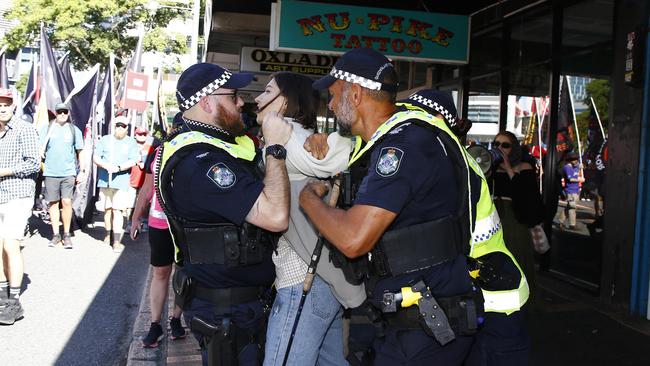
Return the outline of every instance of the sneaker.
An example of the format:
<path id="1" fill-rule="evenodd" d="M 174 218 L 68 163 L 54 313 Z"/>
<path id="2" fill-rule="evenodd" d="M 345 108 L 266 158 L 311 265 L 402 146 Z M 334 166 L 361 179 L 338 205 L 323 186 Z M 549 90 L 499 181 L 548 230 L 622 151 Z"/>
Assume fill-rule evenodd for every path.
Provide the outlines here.
<path id="1" fill-rule="evenodd" d="M 159 323 L 152 322 L 148 333 L 146 337 L 142 341 L 143 348 L 154 348 L 158 347 L 158 343 L 162 338 L 164 334 L 162 328 Z"/>
<path id="2" fill-rule="evenodd" d="M 8 300 L 8 302 L 4 303 L 3 306 L 0 306 L 0 324 L 10 325 L 14 323 L 14 322 L 23 318 L 23 314 L 24 312 L 22 306 L 18 300 Z"/>
<path id="3" fill-rule="evenodd" d="M 72 249 L 73 247 L 72 240 L 71 242 L 71 237 L 69 233 L 65 233 L 63 237 L 63 248 L 66 249 Z"/>
<path id="4" fill-rule="evenodd" d="M 48 243 L 48 247 L 54 247 L 59 244 L 61 243 L 61 238 L 60 234 L 54 234 L 52 238 Z"/>
<path id="5" fill-rule="evenodd" d="M 123 244 L 119 243 L 114 243 L 113 246 L 113 252 L 115 253 L 119 253 L 123 252 L 123 251 L 125 247 Z"/>
<path id="6" fill-rule="evenodd" d="M 181 319 L 172 317 L 170 320 L 171 334 L 171 340 L 182 339 L 186 337 L 186 332 L 181 323 Z"/>

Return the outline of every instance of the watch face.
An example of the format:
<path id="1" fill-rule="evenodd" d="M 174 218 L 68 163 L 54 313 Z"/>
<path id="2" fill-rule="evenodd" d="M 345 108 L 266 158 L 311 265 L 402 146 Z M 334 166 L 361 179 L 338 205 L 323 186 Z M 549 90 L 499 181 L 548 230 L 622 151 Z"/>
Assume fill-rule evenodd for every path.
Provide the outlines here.
<path id="1" fill-rule="evenodd" d="M 271 154 L 274 158 L 279 159 L 285 159 L 286 157 L 286 150 L 283 146 L 279 145 L 273 145 L 268 147 L 267 148 L 267 155 Z"/>

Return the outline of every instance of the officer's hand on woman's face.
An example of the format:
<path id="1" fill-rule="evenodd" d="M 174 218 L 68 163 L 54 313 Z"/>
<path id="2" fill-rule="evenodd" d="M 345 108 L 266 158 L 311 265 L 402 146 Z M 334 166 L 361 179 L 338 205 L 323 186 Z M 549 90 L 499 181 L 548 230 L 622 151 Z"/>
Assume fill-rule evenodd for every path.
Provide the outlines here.
<path id="1" fill-rule="evenodd" d="M 292 130 L 292 126 L 281 117 L 277 112 L 273 111 L 274 112 L 268 112 L 264 118 L 264 121 L 262 125 L 262 130 L 266 147 L 267 146 L 277 144 L 284 145 L 290 138 Z"/>
<path id="2" fill-rule="evenodd" d="M 313 157 L 321 161 L 326 155 L 329 149 L 328 143 L 328 134 L 324 133 L 316 133 L 309 136 L 304 143 L 303 147 L 306 151 L 310 152 Z"/>

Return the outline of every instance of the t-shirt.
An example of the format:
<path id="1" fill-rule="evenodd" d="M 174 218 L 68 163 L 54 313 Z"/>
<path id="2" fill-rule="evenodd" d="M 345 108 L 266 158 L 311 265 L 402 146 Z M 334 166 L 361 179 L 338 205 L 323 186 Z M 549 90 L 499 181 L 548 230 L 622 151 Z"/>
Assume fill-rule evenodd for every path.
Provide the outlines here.
<path id="1" fill-rule="evenodd" d="M 230 223 L 241 225 L 264 188 L 263 180 L 254 174 L 254 163 L 238 159 L 219 149 L 207 147 L 197 147 L 188 152 L 175 167 L 172 178 L 173 184 L 170 188 L 169 195 L 173 212 L 178 216 L 195 221 L 215 223 Z M 232 267 L 216 264 L 192 264 L 185 260 L 184 270 L 202 286 L 213 288 L 222 288 L 242 286 L 263 286 L 270 285 L 276 277 L 270 251 L 264 261 L 260 264 Z M 182 251 L 186 252 L 183 243 L 179 243 Z"/>
<path id="2" fill-rule="evenodd" d="M 105 135 L 97 143 L 95 147 L 95 156 L 104 161 L 110 164 L 116 165 L 123 165 L 128 161 L 138 162 L 140 158 L 139 149 L 135 139 L 129 136 L 119 139 L 116 138 L 112 135 Z M 115 173 L 109 175 L 106 169 L 98 167 L 97 174 L 98 178 L 98 182 L 97 186 L 103 188 L 115 188 L 127 191 L 130 187 L 130 171 L 128 170 Z"/>
<path id="3" fill-rule="evenodd" d="M 57 122 L 53 122 L 48 126 L 44 126 L 39 132 L 40 143 L 41 149 L 45 148 L 45 159 L 44 163 L 43 176 L 50 177 L 61 177 L 76 176 L 78 172 L 76 150 L 82 150 L 84 143 L 82 133 L 79 128 L 73 125 L 69 122 L 62 125 Z M 75 133 L 74 140 L 72 133 L 73 128 Z"/>
<path id="4" fill-rule="evenodd" d="M 452 161 L 448 156 L 444 146 L 437 136 L 444 132 L 407 123 L 392 130 L 372 148 L 367 175 L 362 180 L 355 198 L 354 205 L 368 205 L 382 208 L 398 214 L 387 230 L 399 229 L 451 215 L 457 211 L 459 188 Z M 379 307 L 384 291 L 399 292 L 400 288 L 422 279 L 431 289 L 434 296 L 451 296 L 467 292 L 472 288 L 464 255 L 459 255 L 457 258 L 431 268 L 379 280 L 373 292 L 372 302 Z M 444 245 L 449 243 L 436 242 L 436 238 L 431 238 L 431 245 Z"/>
<path id="5" fill-rule="evenodd" d="M 580 182 L 571 182 L 570 179 L 578 179 L 580 170 L 579 167 L 575 167 L 570 163 L 563 166 L 563 173 L 565 181 L 565 192 L 568 194 L 576 194 L 580 192 Z"/>

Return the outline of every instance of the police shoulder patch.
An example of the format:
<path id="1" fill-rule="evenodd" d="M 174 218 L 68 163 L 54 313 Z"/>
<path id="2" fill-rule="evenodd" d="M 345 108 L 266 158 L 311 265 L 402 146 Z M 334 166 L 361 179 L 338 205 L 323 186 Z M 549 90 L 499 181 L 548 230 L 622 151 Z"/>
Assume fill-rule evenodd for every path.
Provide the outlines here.
<path id="1" fill-rule="evenodd" d="M 232 170 L 224 163 L 218 163 L 213 165 L 212 165 L 206 173 L 207 177 L 212 181 L 219 187 L 223 189 L 230 188 L 235 184 L 236 180 L 236 176 Z"/>
<path id="2" fill-rule="evenodd" d="M 376 166 L 376 170 L 377 174 L 383 177 L 388 177 L 394 175 L 398 170 L 400 166 L 404 153 L 401 149 L 394 147 L 384 147 L 380 151 Z"/>

